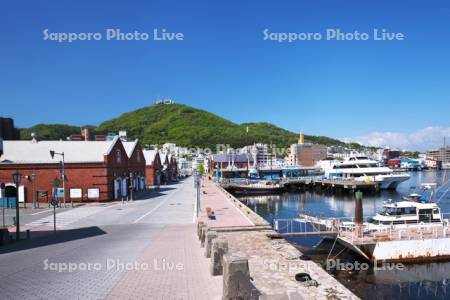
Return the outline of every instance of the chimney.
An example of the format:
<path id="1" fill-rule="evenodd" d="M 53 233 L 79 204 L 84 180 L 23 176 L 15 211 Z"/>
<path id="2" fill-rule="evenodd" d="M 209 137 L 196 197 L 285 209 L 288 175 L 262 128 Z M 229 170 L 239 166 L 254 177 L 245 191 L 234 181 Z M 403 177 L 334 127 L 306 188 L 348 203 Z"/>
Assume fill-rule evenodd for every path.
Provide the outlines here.
<path id="1" fill-rule="evenodd" d="M 84 141 L 89 141 L 90 139 L 90 132 L 89 128 L 82 128 L 81 131 L 81 135 Z"/>
<path id="2" fill-rule="evenodd" d="M 127 141 L 127 132 L 124 130 L 120 130 L 118 134 L 120 139 L 125 142 Z"/>

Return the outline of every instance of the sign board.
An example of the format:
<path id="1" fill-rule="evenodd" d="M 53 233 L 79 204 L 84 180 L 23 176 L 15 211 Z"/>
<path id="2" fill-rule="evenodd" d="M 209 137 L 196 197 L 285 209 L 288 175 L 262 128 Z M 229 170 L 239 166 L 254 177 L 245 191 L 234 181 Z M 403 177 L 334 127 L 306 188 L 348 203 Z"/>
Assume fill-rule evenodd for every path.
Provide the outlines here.
<path id="1" fill-rule="evenodd" d="M 88 189 L 88 199 L 98 199 L 99 197 L 99 189 L 97 188 L 90 188 L 92 189 Z"/>
<path id="2" fill-rule="evenodd" d="M 82 198 L 82 189 L 78 188 L 72 188 L 74 189 L 70 189 L 70 198 Z"/>
<path id="3" fill-rule="evenodd" d="M 63 188 L 57 188 L 56 191 L 56 197 L 59 198 L 64 198 L 64 193 L 65 195 L 64 191 L 65 192 Z"/>
<path id="4" fill-rule="evenodd" d="M 48 192 L 46 191 L 39 191 L 37 193 L 39 198 L 40 197 L 47 197 L 48 196 Z"/>
<path id="5" fill-rule="evenodd" d="M 23 186 L 19 186 L 19 203 L 24 203 L 25 201 L 25 187 Z"/>
<path id="6" fill-rule="evenodd" d="M 58 201 L 55 199 L 54 199 L 50 202 L 53 207 L 54 205 L 54 207 L 58 205 Z"/>

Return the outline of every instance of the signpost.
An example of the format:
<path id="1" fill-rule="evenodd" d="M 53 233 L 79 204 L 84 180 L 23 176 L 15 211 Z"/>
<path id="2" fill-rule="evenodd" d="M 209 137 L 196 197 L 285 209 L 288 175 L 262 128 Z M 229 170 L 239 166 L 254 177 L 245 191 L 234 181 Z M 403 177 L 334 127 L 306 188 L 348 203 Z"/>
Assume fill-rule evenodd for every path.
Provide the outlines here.
<path id="1" fill-rule="evenodd" d="M 53 189 L 52 194 L 52 199 L 50 203 L 53 207 L 54 226 L 54 233 L 56 233 L 56 207 L 58 204 L 58 190 L 60 189 L 56 188 L 60 185 L 60 180 L 57 178 L 56 178 L 52 180 L 52 185 Z M 63 188 L 63 192 L 64 194 L 64 190 Z"/>
<path id="2" fill-rule="evenodd" d="M 58 201 L 55 196 L 55 198 L 53 200 L 52 198 L 51 204 L 53 207 L 54 225 L 54 233 L 56 233 L 56 206 L 58 205 Z"/>

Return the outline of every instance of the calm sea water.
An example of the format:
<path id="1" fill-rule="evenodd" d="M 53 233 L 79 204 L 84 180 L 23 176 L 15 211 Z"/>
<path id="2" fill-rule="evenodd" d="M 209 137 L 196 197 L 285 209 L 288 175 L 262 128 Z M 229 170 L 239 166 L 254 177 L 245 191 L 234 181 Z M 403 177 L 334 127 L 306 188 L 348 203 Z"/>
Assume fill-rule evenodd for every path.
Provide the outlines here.
<path id="1" fill-rule="evenodd" d="M 381 270 L 372 268 L 362 271 L 329 271 L 334 277 L 363 299 L 450 299 L 450 272 L 450 263 L 409 264 L 405 266 L 405 270 Z M 346 194 L 336 195 L 306 191 L 276 195 L 240 197 L 240 199 L 261 216 L 271 223 L 273 219 L 283 219 L 296 218 L 300 212 L 318 216 L 331 217 L 352 217 L 354 213 L 354 199 L 352 195 Z M 404 196 L 416 191 L 421 183 L 428 183 L 435 182 L 442 186 L 434 197 L 435 201 L 443 195 L 445 191 L 449 191 L 440 199 L 439 204 L 443 213 L 450 213 L 450 185 L 448 179 L 450 171 L 424 171 L 420 172 L 410 172 L 411 178 L 398 186 L 397 191 L 382 191 L 376 194 L 368 194 L 363 196 L 363 212 L 365 216 L 372 216 L 381 209 L 383 202 L 389 199 L 397 200 Z M 307 238 L 289 238 L 288 240 L 301 250 L 305 254 L 325 267 L 325 260 L 330 254 L 331 247 L 333 250 L 330 257 L 338 259 L 342 262 L 365 262 L 340 246 L 332 248 L 333 240 L 324 242 L 318 237 L 309 237 Z"/>

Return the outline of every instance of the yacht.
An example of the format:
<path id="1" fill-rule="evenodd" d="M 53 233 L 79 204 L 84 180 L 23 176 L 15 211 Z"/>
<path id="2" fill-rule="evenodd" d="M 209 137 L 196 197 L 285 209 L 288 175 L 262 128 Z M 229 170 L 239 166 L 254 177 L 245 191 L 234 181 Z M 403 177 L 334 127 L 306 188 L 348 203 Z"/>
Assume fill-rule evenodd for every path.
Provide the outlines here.
<path id="1" fill-rule="evenodd" d="M 344 162 L 330 161 L 326 164 L 322 164 L 325 173 L 325 177 L 329 179 L 341 179 L 358 180 L 368 182 L 377 182 L 381 189 L 395 189 L 398 185 L 400 183 L 409 179 L 410 175 L 406 173 L 395 172 L 391 169 L 387 167 L 379 165 L 376 161 L 364 156 L 352 156 L 345 159 Z"/>
<path id="2" fill-rule="evenodd" d="M 400 201 L 394 202 L 390 201 L 384 204 L 382 210 L 369 220 L 369 222 L 364 224 L 366 229 L 371 230 L 379 230 L 388 227 L 393 229 L 397 229 L 413 227 L 419 227 L 442 226 L 446 222 L 443 218 L 439 207 L 436 203 L 428 200 L 423 195 L 417 194 L 411 194 Z"/>

